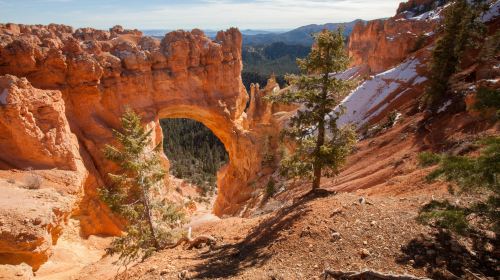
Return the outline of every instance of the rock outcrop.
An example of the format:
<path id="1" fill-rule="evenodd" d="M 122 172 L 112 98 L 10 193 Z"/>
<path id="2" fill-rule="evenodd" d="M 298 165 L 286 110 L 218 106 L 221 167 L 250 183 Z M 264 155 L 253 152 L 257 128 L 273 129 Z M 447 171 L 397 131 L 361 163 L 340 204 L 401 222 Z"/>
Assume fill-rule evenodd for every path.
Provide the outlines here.
<path id="1" fill-rule="evenodd" d="M 432 0 L 422 1 L 403 3 L 410 6 L 401 5 L 396 16 L 383 20 L 375 20 L 367 22 L 360 22 L 356 24 L 349 39 L 349 54 L 352 59 L 352 66 L 366 65 L 370 73 L 379 73 L 400 63 L 411 53 L 430 43 L 434 34 L 436 27 L 440 24 L 442 8 L 427 11 L 423 13 L 411 12 L 412 8 L 422 5 L 437 2 Z"/>
<path id="2" fill-rule="evenodd" d="M 213 212 L 219 216 L 245 214 L 245 205 L 257 196 L 255 187 L 277 162 L 270 145 L 276 145 L 279 131 L 270 106 L 252 93 L 251 112 L 245 113 L 248 97 L 241 80 L 241 50 L 242 36 L 237 29 L 219 32 L 213 42 L 199 30 L 170 32 L 161 40 L 145 37 L 138 30 L 125 30 L 118 25 L 107 32 L 84 27 L 75 31 L 70 27 L 62 25 L 27 25 L 5 24 L 0 26 L 0 76 L 0 133 L 0 178 L 8 178 L 12 174 L 44 174 L 52 178 L 65 174 L 68 180 L 52 188 L 66 196 L 64 206 L 43 203 L 48 209 L 39 212 L 41 231 L 30 238 L 28 243 L 18 244 L 15 240 L 23 240 L 18 233 L 1 233 L 10 236 L 2 239 L 0 254 L 5 256 L 0 262 L 9 263 L 27 262 L 35 268 L 50 254 L 50 243 L 57 241 L 57 234 L 52 234 L 54 227 L 58 229 L 70 213 L 79 219 L 83 235 L 98 234 L 119 234 L 119 224 L 97 197 L 97 188 L 107 184 L 107 174 L 114 168 L 102 155 L 104 145 L 113 141 L 112 130 L 119 128 L 119 118 L 128 106 L 141 115 L 146 126 L 154 130 L 153 136 L 156 142 L 163 141 L 159 120 L 163 118 L 189 118 L 202 122 L 220 138 L 229 153 L 230 162 L 218 172 L 218 195 Z M 20 186 L 12 186 L 2 180 L 1 188 L 10 188 L 27 201 L 39 191 L 30 192 Z M 24 230 L 30 222 L 25 225 L 23 221 L 37 218 L 32 216 L 25 218 L 19 217 L 0 224 Z M 23 232 L 38 232 L 28 228 Z M 168 161 L 165 157 L 164 164 L 168 169 Z M 32 171 L 20 171 L 30 167 Z M 59 184 L 61 179 L 52 179 Z"/>
<path id="3" fill-rule="evenodd" d="M 0 77 L 0 125 L 2 133 L 0 140 L 0 160 L 11 165 L 13 168 L 24 169 L 29 167 L 39 169 L 55 168 L 65 170 L 75 170 L 80 159 L 76 137 L 71 132 L 66 118 L 64 102 L 60 91 L 35 89 L 25 78 L 21 79 L 10 75 Z"/>
<path id="4" fill-rule="evenodd" d="M 339 119 L 340 124 L 354 123 L 363 131 L 370 127 L 379 129 L 386 116 L 411 104 L 413 100 L 420 98 L 424 94 L 429 74 L 428 64 L 431 60 L 434 44 L 439 36 L 440 25 L 449 1 L 445 0 L 412 0 L 400 4 L 397 15 L 388 19 L 371 21 L 366 24 L 360 23 L 355 27 L 349 42 L 349 52 L 353 59 L 353 67 L 338 77 L 348 78 L 358 75 L 370 75 L 368 79 L 364 80 L 343 102 L 347 112 Z M 498 31 L 500 19 L 500 3 L 496 1 L 489 1 L 489 7 L 480 18 L 487 25 L 486 40 L 481 50 L 468 50 L 461 62 L 462 72 L 458 73 L 450 79 L 451 92 L 460 93 L 466 96 L 464 104 L 457 106 L 466 106 L 470 110 L 477 90 L 481 87 L 492 89 L 497 88 L 498 74 L 498 58 L 494 55 L 484 56 L 489 52 L 487 46 L 496 38 L 494 34 Z M 437 111 L 441 114 L 454 102 L 459 103 L 460 96 L 456 93 L 457 101 L 449 100 Z"/>
<path id="5" fill-rule="evenodd" d="M 36 269 L 49 257 L 52 245 L 57 241 L 65 222 L 73 210 L 75 204 L 83 194 L 83 186 L 87 173 L 79 153 L 79 146 L 75 135 L 71 132 L 65 113 L 65 105 L 60 91 L 36 89 L 24 78 L 8 75 L 0 77 L 0 186 L 1 190 L 0 201 L 0 263 L 17 264 L 24 262 Z"/>

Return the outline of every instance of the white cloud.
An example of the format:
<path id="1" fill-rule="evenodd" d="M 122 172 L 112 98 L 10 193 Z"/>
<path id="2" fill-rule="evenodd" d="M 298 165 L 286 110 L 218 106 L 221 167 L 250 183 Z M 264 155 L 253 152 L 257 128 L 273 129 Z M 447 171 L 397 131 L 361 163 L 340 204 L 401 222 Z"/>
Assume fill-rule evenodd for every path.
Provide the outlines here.
<path id="1" fill-rule="evenodd" d="M 395 13 L 399 0 L 253 0 L 209 0 L 157 1 L 142 3 L 135 1 L 100 1 L 54 0 L 34 0 L 46 2 L 57 8 L 29 12 L 30 5 L 17 4 L 19 8 L 5 13 L 6 19 L 13 22 L 30 23 L 45 23 L 54 22 L 68 24 L 78 27 L 87 26 L 106 28 L 118 24 L 131 28 L 154 29 L 200 28 L 207 29 L 222 29 L 234 26 L 242 28 L 266 29 L 291 28 L 313 23 L 342 22 L 358 19 L 371 19 L 391 16 Z M 161 4 L 167 2 L 171 4 Z M 72 3 L 63 3 L 68 1 Z"/>
<path id="2" fill-rule="evenodd" d="M 339 22 L 349 21 L 360 18 L 365 19 L 371 19 L 390 16 L 394 14 L 399 0 L 366 1 L 316 1 L 294 0 L 278 0 L 270 1 L 264 0 L 249 2 L 237 2 L 221 0 L 206 0 L 200 5 L 188 5 L 162 6 L 136 11 L 115 12 L 104 17 L 98 14 L 91 15 L 85 20 L 103 26 L 109 26 L 116 23 L 144 28 L 192 28 L 196 27 L 207 28 L 226 28 L 232 26 L 237 26 L 243 28 L 289 28 L 314 23 Z"/>

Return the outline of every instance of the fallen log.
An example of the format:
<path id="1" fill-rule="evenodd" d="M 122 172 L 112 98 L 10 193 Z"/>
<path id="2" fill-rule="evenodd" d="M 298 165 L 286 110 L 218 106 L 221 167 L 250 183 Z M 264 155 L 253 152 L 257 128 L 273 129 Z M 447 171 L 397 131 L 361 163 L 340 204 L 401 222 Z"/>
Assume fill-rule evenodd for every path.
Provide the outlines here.
<path id="1" fill-rule="evenodd" d="M 374 271 L 367 270 L 359 272 L 353 271 L 346 271 L 348 272 L 329 270 L 328 269 L 323 272 L 322 276 L 327 280 L 331 277 L 337 280 L 432 280 L 429 278 L 412 276 L 410 275 L 402 275 L 386 274 Z"/>
<path id="2" fill-rule="evenodd" d="M 197 238 L 192 238 L 192 231 L 191 226 L 188 230 L 187 236 L 182 237 L 174 244 L 166 246 L 165 249 L 172 249 L 184 244 L 184 249 L 190 250 L 190 249 L 194 248 L 198 248 L 202 245 L 205 244 L 211 246 L 216 244 L 216 239 L 213 237 L 209 235 L 202 235 L 195 237 Z"/>

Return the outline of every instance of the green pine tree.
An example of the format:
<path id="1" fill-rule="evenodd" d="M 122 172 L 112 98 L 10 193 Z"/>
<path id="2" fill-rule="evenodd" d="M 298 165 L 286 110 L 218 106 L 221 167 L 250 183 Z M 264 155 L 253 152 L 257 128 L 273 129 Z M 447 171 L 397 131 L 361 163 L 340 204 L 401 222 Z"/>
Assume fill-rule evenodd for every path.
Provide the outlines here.
<path id="1" fill-rule="evenodd" d="M 449 83 L 450 77 L 458 71 L 465 51 L 469 47 L 476 47 L 475 43 L 481 38 L 484 33 L 484 24 L 479 20 L 484 6 L 483 1 L 477 1 L 457 0 L 446 10 L 443 28 L 443 34 L 437 42 L 432 55 L 432 60 L 430 64 L 430 84 L 426 92 L 426 101 L 427 105 L 432 112 L 436 112 L 446 98 L 448 98 Z"/>
<path id="2" fill-rule="evenodd" d="M 283 136 L 287 139 L 294 141 L 297 145 L 292 154 L 285 156 L 281 163 L 282 174 L 290 178 L 305 177 L 312 179 L 312 189 L 317 190 L 320 186 L 322 176 L 332 177 L 338 174 L 355 142 L 355 134 L 352 128 L 348 126 L 339 128 L 336 123 L 339 118 L 345 111 L 340 104 L 342 100 L 353 88 L 352 82 L 347 81 L 336 78 L 330 73 L 337 73 L 346 70 L 349 63 L 349 58 L 345 50 L 343 33 L 341 29 L 335 31 L 325 30 L 315 35 L 315 43 L 310 53 L 306 58 L 297 60 L 302 73 L 299 77 L 294 75 L 288 77 L 291 89 L 275 95 L 271 95 L 269 99 L 276 102 L 295 103 L 301 106 L 295 116 L 291 118 L 288 126 L 283 132 Z"/>
<path id="3" fill-rule="evenodd" d="M 420 155 L 421 166 L 438 165 L 436 169 L 429 174 L 426 178 L 429 182 L 440 179 L 456 184 L 462 193 L 484 193 L 475 202 L 465 206 L 460 206 L 454 205 L 447 201 L 432 201 L 422 208 L 418 218 L 422 223 L 434 225 L 439 228 L 446 228 L 463 235 L 468 235 L 475 232 L 477 233 L 478 228 L 485 228 L 498 232 L 500 231 L 500 137 L 492 137 L 481 140 L 478 144 L 482 147 L 479 156 L 473 157 L 469 156 L 437 155 L 427 152 Z M 474 215 L 475 219 L 468 219 Z"/>
<path id="4" fill-rule="evenodd" d="M 166 173 L 161 164 L 161 144 L 154 147 L 151 137 L 152 130 L 147 130 L 142 126 L 140 117 L 129 108 L 121 118 L 121 131 L 114 130 L 114 136 L 119 144 L 118 146 L 106 145 L 104 152 L 105 157 L 118 165 L 119 171 L 115 174 L 108 174 L 112 183 L 110 187 L 100 189 L 101 197 L 106 204 L 126 222 L 125 233 L 113 241 L 107 251 L 111 255 L 120 254 L 119 260 L 126 264 L 136 259 L 149 257 L 154 251 L 158 251 L 171 241 L 173 228 L 182 218 L 182 213 L 175 205 L 159 201 L 158 195 L 160 190 L 164 185 L 164 178 Z"/>

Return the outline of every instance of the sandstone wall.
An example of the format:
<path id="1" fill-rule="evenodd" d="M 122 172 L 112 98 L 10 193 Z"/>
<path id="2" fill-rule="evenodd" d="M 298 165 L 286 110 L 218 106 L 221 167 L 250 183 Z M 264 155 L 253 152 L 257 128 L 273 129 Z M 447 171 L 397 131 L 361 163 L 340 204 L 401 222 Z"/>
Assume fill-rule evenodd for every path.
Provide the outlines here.
<path id="1" fill-rule="evenodd" d="M 76 203 L 83 197 L 84 184 L 88 174 L 79 152 L 79 145 L 76 137 L 71 131 L 65 113 L 65 105 L 60 91 L 36 89 L 24 78 L 8 75 L 0 77 L 0 217 L 0 264 L 18 264 L 24 262 L 36 269 L 50 257 L 52 246 L 57 240 Z"/>
<path id="2" fill-rule="evenodd" d="M 267 167 L 264 171 L 262 163 L 264 142 L 272 141 L 276 145 L 279 131 L 266 102 L 261 100 L 251 105 L 253 109 L 248 115 L 245 111 L 248 97 L 241 80 L 241 50 L 242 36 L 237 29 L 219 32 L 214 41 L 206 37 L 201 30 L 171 32 L 161 40 L 143 36 L 139 31 L 115 27 L 107 31 L 85 28 L 74 31 L 71 27 L 62 25 L 0 25 L 0 75 L 1 101 L 7 100 L 8 106 L 0 106 L 0 136 L 0 153 L 0 175 L 30 166 L 38 173 L 48 170 L 69 172 L 82 180 L 68 183 L 68 188 L 74 188 L 70 207 L 61 208 L 64 218 L 71 214 L 80 219 L 83 235 L 96 234 L 119 234 L 119 223 L 97 197 L 97 188 L 106 184 L 108 174 L 114 166 L 103 158 L 102 147 L 113 140 L 111 130 L 119 127 L 119 119 L 126 107 L 130 107 L 143 117 L 144 124 L 153 129 L 155 142 L 163 139 L 158 121 L 162 118 L 190 118 L 202 122 L 220 138 L 228 151 L 230 162 L 218 172 L 218 195 L 214 211 L 218 216 L 244 214 L 245 205 L 256 196 L 256 183 L 275 169 Z M 17 256 L 40 249 L 39 245 L 28 248 L 19 248 Z M 45 258 L 50 252 L 44 249 L 42 254 Z M 42 237 L 43 243 L 52 240 Z M 168 161 L 165 157 L 164 163 L 168 169 Z M 18 97 L 23 103 L 16 103 Z"/>
<path id="3" fill-rule="evenodd" d="M 406 11 L 406 6 L 401 6 L 400 10 L 403 11 L 395 16 L 384 20 L 375 20 L 367 22 L 360 22 L 356 24 L 351 35 L 350 35 L 348 48 L 352 61 L 352 66 L 357 66 L 366 65 L 371 74 L 379 73 L 400 63 L 411 53 L 428 44 L 432 39 L 437 26 L 441 19 L 442 8 L 415 16 L 414 13 Z"/>

